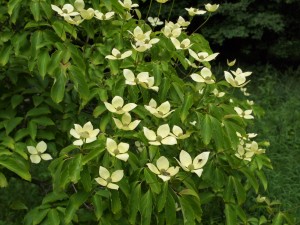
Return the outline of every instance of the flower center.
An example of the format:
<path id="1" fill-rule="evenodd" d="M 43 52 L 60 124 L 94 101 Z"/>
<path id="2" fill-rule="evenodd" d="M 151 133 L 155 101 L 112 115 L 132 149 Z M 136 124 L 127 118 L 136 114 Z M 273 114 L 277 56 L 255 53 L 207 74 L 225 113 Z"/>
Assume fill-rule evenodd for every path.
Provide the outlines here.
<path id="1" fill-rule="evenodd" d="M 121 111 L 122 109 L 121 105 L 120 107 L 119 105 L 116 109 L 117 111 Z"/>
<path id="2" fill-rule="evenodd" d="M 64 13 L 68 14 L 68 10 L 66 9 L 64 9 L 63 12 Z"/>
<path id="3" fill-rule="evenodd" d="M 134 81 L 135 83 L 139 83 L 139 79 L 137 78 L 135 78 Z"/>
<path id="4" fill-rule="evenodd" d="M 111 183 L 112 181 L 112 179 L 110 177 L 106 179 L 107 183 Z"/>
<path id="5" fill-rule="evenodd" d="M 166 169 L 161 169 L 160 171 L 162 175 L 166 176 L 170 176 L 170 173 L 165 170 Z"/>
<path id="6" fill-rule="evenodd" d="M 121 53 L 118 53 L 116 56 L 116 58 L 121 58 Z"/>
<path id="7" fill-rule="evenodd" d="M 83 138 L 85 139 L 89 137 L 89 135 L 90 137 L 89 132 L 85 131 L 84 132 L 80 132 L 79 135 Z"/>
<path id="8" fill-rule="evenodd" d="M 180 48 L 185 48 L 186 46 L 185 45 L 181 43 L 180 46 Z"/>
<path id="9" fill-rule="evenodd" d="M 116 155 L 118 155 L 120 153 L 118 149 L 116 149 L 112 152 Z"/>
<path id="10" fill-rule="evenodd" d="M 191 164 L 186 168 L 190 171 L 194 170 L 194 166 L 195 165 Z"/>
<path id="11" fill-rule="evenodd" d="M 165 114 L 161 111 L 158 111 L 158 114 L 162 116 Z"/>
<path id="12" fill-rule="evenodd" d="M 156 138 L 156 141 L 161 142 L 163 138 L 162 137 L 158 135 Z"/>

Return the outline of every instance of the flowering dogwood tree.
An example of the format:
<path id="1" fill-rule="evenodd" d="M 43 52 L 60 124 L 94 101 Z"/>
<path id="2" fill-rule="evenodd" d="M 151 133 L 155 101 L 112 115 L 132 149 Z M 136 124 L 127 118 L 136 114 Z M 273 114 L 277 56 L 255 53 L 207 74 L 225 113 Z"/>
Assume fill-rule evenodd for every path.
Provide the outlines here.
<path id="1" fill-rule="evenodd" d="M 271 224 L 281 220 L 285 214 L 276 211 L 268 199 L 256 201 L 256 196 L 262 196 L 268 187 L 263 167 L 273 168 L 260 143 L 252 139 L 256 136 L 248 129 L 256 115 L 255 104 L 248 99 L 237 99 L 232 94 L 233 89 L 238 90 L 248 84 L 251 72 L 244 72 L 232 62 L 228 63 L 230 70 L 218 73 L 211 63 L 218 59 L 218 53 L 213 53 L 204 37 L 200 34 L 188 31 L 187 27 L 194 18 L 204 21 L 220 7 L 216 4 L 199 5 L 199 8 L 186 8 L 186 15 L 180 15 L 176 21 L 164 21 L 160 16 L 161 7 L 170 7 L 168 0 L 152 1 L 150 5 L 159 4 L 160 9 L 157 15 L 141 15 L 138 1 L 124 0 L 101 1 L 97 0 L 87 1 L 79 0 L 73 1 L 55 0 L 31 1 L 9 0 L 5 17 L 11 24 L 21 28 L 14 32 L 7 30 L 8 39 L 1 38 L 0 68 L 3 73 L 0 78 L 10 80 L 1 91 L 7 93 L 1 97 L 0 117 L 4 119 L 0 126 L 0 184 L 5 187 L 8 181 L 2 170 L 10 170 L 27 181 L 31 181 L 30 167 L 34 164 L 48 163 L 47 173 L 51 175 L 48 190 L 39 206 L 30 210 L 24 220 L 25 225 L 46 224 L 130 224 L 134 225 L 173 224 Z M 23 10 L 34 19 L 23 20 Z M 12 93 L 11 87 L 17 87 Z"/>

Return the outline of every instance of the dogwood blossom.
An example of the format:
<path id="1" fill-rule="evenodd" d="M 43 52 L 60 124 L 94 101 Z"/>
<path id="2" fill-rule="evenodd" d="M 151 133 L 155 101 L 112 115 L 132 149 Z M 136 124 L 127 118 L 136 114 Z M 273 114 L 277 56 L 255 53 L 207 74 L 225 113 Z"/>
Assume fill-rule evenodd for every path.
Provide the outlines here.
<path id="1" fill-rule="evenodd" d="M 107 55 L 105 58 L 112 60 L 120 60 L 128 57 L 132 55 L 132 51 L 130 50 L 126 51 L 123 53 L 121 53 L 118 49 L 114 48 L 112 50 L 112 55 Z"/>
<path id="2" fill-rule="evenodd" d="M 234 66 L 236 62 L 236 59 L 232 60 L 234 61 L 229 61 L 227 58 L 227 65 L 230 67 Z"/>
<path id="3" fill-rule="evenodd" d="M 105 14 L 97 10 L 95 10 L 95 18 L 97 18 L 99 20 L 108 20 L 112 19 L 115 13 L 116 12 L 109 12 L 105 13 Z"/>
<path id="4" fill-rule="evenodd" d="M 174 167 L 170 167 L 169 162 L 167 158 L 163 156 L 159 157 L 156 162 L 156 167 L 155 165 L 151 163 L 147 163 L 148 168 L 165 182 L 171 179 L 171 177 L 176 175 L 179 171 L 179 167 L 178 166 Z"/>
<path id="5" fill-rule="evenodd" d="M 213 79 L 211 70 L 209 68 L 205 67 L 201 69 L 200 74 L 195 73 L 191 74 L 191 78 L 195 81 L 199 83 L 202 83 L 211 84 L 215 83 L 214 79 Z"/>
<path id="6" fill-rule="evenodd" d="M 182 128 L 178 127 L 180 126 L 174 125 L 172 129 L 172 133 L 176 138 L 177 139 L 185 139 L 189 137 L 190 137 L 190 133 L 188 133 L 184 134 Z"/>
<path id="7" fill-rule="evenodd" d="M 177 144 L 177 140 L 176 139 L 170 132 L 170 128 L 168 124 L 164 124 L 164 125 L 159 126 L 156 133 L 153 131 L 145 127 L 143 127 L 143 131 L 145 136 L 149 141 L 149 144 L 152 145 L 157 145 L 157 146 L 162 144 L 165 145 L 173 145 Z"/>
<path id="8" fill-rule="evenodd" d="M 205 4 L 205 9 L 209 12 L 214 12 L 219 8 L 219 4 L 213 4 L 207 3 L 209 4 Z"/>
<path id="9" fill-rule="evenodd" d="M 129 154 L 127 153 L 129 149 L 129 145 L 130 144 L 121 142 L 118 144 L 112 139 L 111 138 L 107 138 L 106 143 L 106 147 L 109 153 L 115 157 L 121 160 L 126 162 L 128 160 L 129 156 Z"/>
<path id="10" fill-rule="evenodd" d="M 162 20 L 161 22 L 160 19 L 157 17 L 152 18 L 154 17 L 148 17 L 148 20 L 151 25 L 151 26 L 155 27 L 163 24 Z"/>
<path id="11" fill-rule="evenodd" d="M 225 92 L 219 92 L 218 89 L 215 88 L 212 92 L 216 97 L 220 98 L 224 96 L 225 94 Z"/>
<path id="12" fill-rule="evenodd" d="M 159 91 L 159 87 L 158 86 L 154 86 L 154 81 L 155 83 L 154 77 L 149 77 L 148 80 L 148 82 L 144 82 L 140 83 L 141 86 L 147 89 L 149 89 L 153 90 L 157 92 Z"/>
<path id="13" fill-rule="evenodd" d="M 96 137 L 100 131 L 99 129 L 93 129 L 93 124 L 92 126 L 91 122 L 87 122 L 82 128 L 79 124 L 74 124 L 75 129 L 72 128 L 70 131 L 70 134 L 78 140 L 74 141 L 73 144 L 77 146 L 80 146 L 84 144 L 85 143 L 90 143 L 96 140 Z"/>
<path id="14" fill-rule="evenodd" d="M 102 186 L 112 189 L 118 190 L 119 188 L 120 187 L 116 184 L 114 184 L 118 182 L 123 178 L 124 174 L 124 171 L 122 170 L 118 170 L 114 171 L 111 175 L 110 172 L 104 167 L 100 166 L 99 169 L 99 175 L 100 177 L 95 178 L 96 182 Z"/>
<path id="15" fill-rule="evenodd" d="M 185 39 L 182 41 L 181 42 L 176 39 L 177 38 L 170 37 L 172 38 L 170 38 L 176 49 L 186 49 L 190 48 L 193 44 L 192 45 L 189 39 Z"/>
<path id="16" fill-rule="evenodd" d="M 69 4 L 64 4 L 62 8 L 59 8 L 58 6 L 51 4 L 51 6 L 52 10 L 56 11 L 59 15 L 63 17 L 68 16 L 76 16 L 80 14 L 79 12 L 74 11 L 74 9 L 73 5 Z"/>
<path id="17" fill-rule="evenodd" d="M 240 89 L 245 96 L 250 96 L 250 93 L 247 92 L 247 88 L 240 88 Z"/>
<path id="18" fill-rule="evenodd" d="M 157 2 L 163 4 L 161 3 L 165 3 L 169 0 L 156 0 Z"/>
<path id="19" fill-rule="evenodd" d="M 87 10 L 85 9 L 81 10 L 80 13 L 81 17 L 86 20 L 89 20 L 93 18 L 95 14 L 95 12 L 93 8 L 88 8 Z"/>
<path id="20" fill-rule="evenodd" d="M 114 121 L 117 127 L 122 130 L 134 130 L 138 125 L 141 121 L 142 120 L 136 120 L 132 121 L 131 115 L 129 113 L 125 113 L 122 115 L 121 122 L 119 119 L 113 118 Z"/>
<path id="21" fill-rule="evenodd" d="M 177 24 L 181 27 L 187 27 L 190 23 L 190 22 L 185 20 L 183 17 L 179 16 L 178 21 L 177 19 Z"/>
<path id="22" fill-rule="evenodd" d="M 237 153 L 234 155 L 239 158 L 247 161 L 251 161 L 253 156 L 254 156 L 254 152 L 250 151 L 247 149 L 245 149 L 242 145 L 238 145 Z"/>
<path id="23" fill-rule="evenodd" d="M 260 149 L 257 142 L 255 141 L 250 142 L 252 143 L 246 143 L 246 149 L 251 152 L 253 152 L 253 153 L 258 155 L 261 154 L 265 153 L 265 149 Z"/>
<path id="24" fill-rule="evenodd" d="M 123 74 L 126 80 L 125 81 L 126 84 L 129 85 L 136 85 L 142 83 L 148 83 L 149 73 L 147 72 L 143 72 L 139 73 L 136 77 L 134 74 L 131 70 L 127 69 L 124 69 L 123 72 Z"/>
<path id="25" fill-rule="evenodd" d="M 242 109 L 238 107 L 234 107 L 234 109 L 240 117 L 247 119 L 253 119 L 255 118 L 251 115 L 252 111 L 253 110 L 247 110 L 243 111 Z"/>
<path id="26" fill-rule="evenodd" d="M 186 11 L 187 9 L 187 11 L 190 16 L 201 15 L 205 14 L 207 12 L 204 10 L 202 10 L 191 7 L 192 8 L 185 8 Z"/>
<path id="27" fill-rule="evenodd" d="M 167 101 L 163 103 L 159 106 L 157 108 L 157 102 L 153 99 L 151 99 L 149 103 L 149 105 L 144 105 L 144 106 L 150 113 L 159 118 L 165 118 L 171 114 L 174 110 L 172 110 L 170 111 L 171 106 L 169 102 Z"/>
<path id="28" fill-rule="evenodd" d="M 210 55 L 206 52 L 203 52 L 195 53 L 193 50 L 189 49 L 189 54 L 196 60 L 200 62 L 207 62 L 212 60 L 216 58 L 216 56 L 220 53 L 214 53 Z"/>
<path id="29" fill-rule="evenodd" d="M 131 9 L 139 6 L 139 5 L 135 3 L 133 4 L 131 0 L 124 0 L 123 2 L 119 0 L 118 0 L 119 4 L 123 5 L 121 6 L 128 10 L 132 10 Z"/>
<path id="30" fill-rule="evenodd" d="M 229 71 L 224 71 L 224 73 L 226 81 L 234 87 L 242 87 L 246 85 L 250 81 L 246 82 L 246 77 L 252 74 L 252 72 L 244 72 L 239 68 L 235 71 L 230 71 L 231 73 L 227 72 Z M 230 74 L 232 73 L 234 76 L 234 77 Z"/>
<path id="31" fill-rule="evenodd" d="M 73 17 L 73 18 L 69 16 L 65 16 L 64 19 L 65 21 L 69 23 L 77 26 L 83 22 L 84 20 L 81 16 L 77 16 Z"/>
<path id="32" fill-rule="evenodd" d="M 112 103 L 104 102 L 104 103 L 106 107 L 110 112 L 118 114 L 122 114 L 126 112 L 128 112 L 134 109 L 137 105 L 134 103 L 129 103 L 125 105 L 124 106 L 124 101 L 122 97 L 118 96 L 116 96 L 112 99 Z"/>
<path id="33" fill-rule="evenodd" d="M 209 156 L 210 152 L 203 152 L 194 158 L 194 160 L 193 161 L 189 153 L 183 150 L 180 152 L 179 159 L 179 160 L 176 159 L 178 163 L 182 168 L 185 171 L 189 172 L 196 173 L 199 178 L 202 175 L 203 169 L 202 169 L 205 164 L 207 163 Z"/>
<path id="34" fill-rule="evenodd" d="M 36 164 L 40 163 L 41 159 L 45 160 L 45 161 L 53 159 L 51 158 L 53 157 L 49 154 L 48 153 L 44 153 L 47 149 L 47 145 L 43 140 L 36 145 L 36 147 L 32 146 L 27 146 L 27 149 L 30 154 L 31 154 L 30 157 L 31 162 Z"/>
<path id="35" fill-rule="evenodd" d="M 132 31 L 134 32 L 128 31 L 133 37 L 135 41 L 144 42 L 145 42 L 145 41 L 150 39 L 150 35 L 152 31 L 150 30 L 144 33 L 142 29 L 138 26 Z"/>
<path id="36" fill-rule="evenodd" d="M 162 29 L 163 34 L 168 38 L 174 37 L 175 38 L 179 37 L 181 33 L 182 29 L 178 24 L 174 24 L 174 23 L 170 21 L 171 22 L 166 22 L 164 27 Z"/>

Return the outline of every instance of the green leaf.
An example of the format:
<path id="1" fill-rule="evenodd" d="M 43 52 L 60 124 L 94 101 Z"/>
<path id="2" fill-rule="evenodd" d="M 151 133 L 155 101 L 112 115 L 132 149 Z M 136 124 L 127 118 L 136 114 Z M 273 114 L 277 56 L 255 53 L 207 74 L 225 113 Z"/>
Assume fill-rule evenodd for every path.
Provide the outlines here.
<path id="1" fill-rule="evenodd" d="M 65 74 L 61 69 L 60 72 L 59 72 L 54 80 L 53 87 L 52 85 L 51 92 L 51 97 L 54 102 L 59 103 L 63 100 L 65 92 L 66 79 Z"/>
<path id="2" fill-rule="evenodd" d="M 50 63 L 50 59 L 51 60 L 47 50 L 46 49 L 42 49 L 39 53 L 39 56 L 37 60 L 38 69 L 40 74 L 43 79 L 44 79 L 44 78 L 47 73 L 48 64 Z"/>
<path id="3" fill-rule="evenodd" d="M 141 197 L 141 184 L 136 184 L 131 192 L 130 197 L 128 204 L 129 203 L 129 219 L 130 224 L 135 225 L 136 223 L 136 219 L 137 213 L 139 210 L 139 205 Z"/>
<path id="4" fill-rule="evenodd" d="M 0 188 L 3 188 L 8 186 L 8 183 L 6 178 L 4 174 L 0 172 Z"/>
<path id="5" fill-rule="evenodd" d="M 70 78 L 74 83 L 75 88 L 79 94 L 84 100 L 88 100 L 90 95 L 90 93 L 88 85 L 86 81 L 87 81 L 87 78 L 84 71 L 75 66 L 72 65 L 68 68 L 69 72 Z"/>
<path id="6" fill-rule="evenodd" d="M 234 186 L 233 188 L 234 183 L 234 179 L 231 175 L 228 179 L 227 184 L 224 191 L 223 197 L 225 202 L 228 203 L 232 203 L 234 202 L 233 193 L 234 189 L 233 191 Z"/>
<path id="7" fill-rule="evenodd" d="M 19 104 L 23 102 L 24 99 L 22 95 L 13 95 L 13 97 L 11 99 L 11 104 L 13 109 L 15 109 Z"/>
<path id="8" fill-rule="evenodd" d="M 66 39 L 66 28 L 65 24 L 60 21 L 57 20 L 53 22 L 52 27 L 56 33 L 58 37 L 60 37 L 64 42 Z"/>
<path id="9" fill-rule="evenodd" d="M 48 126 L 55 125 L 55 123 L 50 118 L 46 117 L 38 117 L 40 118 L 36 118 L 32 119 L 33 122 L 40 125 L 44 126 Z"/>
<path id="10" fill-rule="evenodd" d="M 49 225 L 51 224 L 52 225 L 59 225 L 60 223 L 60 219 L 58 211 L 55 209 L 50 209 L 47 215 L 47 221 Z"/>
<path id="11" fill-rule="evenodd" d="M 12 47 L 11 45 L 6 45 L 5 47 L 4 45 L 0 51 L 0 66 L 4 66 L 8 63 Z"/>
<path id="12" fill-rule="evenodd" d="M 15 173 L 22 178 L 28 181 L 31 181 L 31 176 L 26 165 L 27 162 L 23 162 L 25 161 L 22 159 L 18 159 L 17 157 L 7 156 L 1 156 L 0 161 L 0 165 Z"/>
<path id="13" fill-rule="evenodd" d="M 282 225 L 283 223 L 283 213 L 279 212 L 277 214 L 272 221 L 272 225 Z"/>
<path id="14" fill-rule="evenodd" d="M 237 224 L 237 217 L 236 212 L 234 206 L 235 205 L 229 204 L 225 204 L 225 211 L 224 209 L 226 220 L 226 225 L 230 225 Z"/>
<path id="15" fill-rule="evenodd" d="M 251 185 L 254 189 L 256 193 L 258 193 L 259 185 L 259 184 L 253 172 L 252 172 L 247 168 L 241 168 L 240 171 L 244 173 L 243 174 L 247 177 L 247 180 Z"/>
<path id="16" fill-rule="evenodd" d="M 169 79 L 165 77 L 162 80 L 158 94 L 159 98 L 160 101 L 164 101 L 166 98 L 168 92 L 170 88 L 171 83 Z"/>
<path id="17" fill-rule="evenodd" d="M 189 114 L 189 111 L 193 104 L 194 100 L 194 96 L 190 93 L 189 93 L 185 96 L 184 100 L 183 105 L 181 109 L 181 112 L 180 117 L 182 122 L 184 122 Z"/>
<path id="18" fill-rule="evenodd" d="M 189 199 L 187 197 L 189 196 L 181 196 L 183 197 L 178 197 L 180 204 L 184 221 L 184 225 L 195 225 L 195 214 L 194 210 L 191 205 Z"/>
<path id="19" fill-rule="evenodd" d="M 26 115 L 26 117 L 34 117 L 42 115 L 50 114 L 51 112 L 47 106 L 45 107 L 46 106 L 41 106 L 43 107 L 34 108 L 28 111 Z"/>
<path id="20" fill-rule="evenodd" d="M 192 189 L 184 189 L 178 193 L 181 195 L 188 195 L 193 196 L 198 200 L 200 201 L 199 194 L 198 196 L 197 192 Z"/>
<path id="21" fill-rule="evenodd" d="M 37 132 L 37 127 L 36 123 L 35 123 L 32 121 L 31 120 L 28 124 L 28 128 L 29 134 L 33 140 L 35 140 Z"/>
<path id="22" fill-rule="evenodd" d="M 201 131 L 203 142 L 206 146 L 207 145 L 209 144 L 212 137 L 212 127 L 211 122 L 210 115 L 206 114 L 202 120 L 201 123 Z"/>
<path id="23" fill-rule="evenodd" d="M 238 203 L 239 205 L 243 204 L 246 200 L 246 193 L 245 189 L 241 183 L 238 179 L 237 177 L 229 176 L 232 177 L 234 184 L 235 191 L 237 198 Z"/>
<path id="24" fill-rule="evenodd" d="M 104 104 L 102 104 L 98 106 L 94 109 L 93 114 L 93 116 L 96 118 L 103 114 L 107 109 L 106 108 Z"/>
<path id="25" fill-rule="evenodd" d="M 22 0 L 11 0 L 9 1 L 7 7 L 8 5 L 8 13 L 11 17 L 13 11 L 17 6 L 21 4 Z"/>
<path id="26" fill-rule="evenodd" d="M 78 155 L 71 159 L 70 158 L 70 162 L 68 166 L 69 173 L 69 177 L 70 181 L 76 184 L 79 181 L 80 177 L 80 173 L 82 169 L 82 156 L 83 155 L 79 154 Z"/>
<path id="27" fill-rule="evenodd" d="M 23 117 L 17 117 L 13 118 L 7 121 L 6 122 L 4 125 L 6 130 L 6 134 L 9 135 L 9 133 L 15 129 L 23 120 Z"/>
<path id="28" fill-rule="evenodd" d="M 144 170 L 144 176 L 146 181 L 150 187 L 153 192 L 157 194 L 159 194 L 161 190 L 160 185 L 157 179 L 157 176 L 151 172 L 148 172 L 148 168 L 147 168 L 145 169 Z"/>
<path id="29" fill-rule="evenodd" d="M 142 196 L 140 204 L 141 221 L 141 225 L 149 225 L 151 224 L 152 206 L 153 203 L 152 198 L 151 191 L 149 190 Z"/>
<path id="30" fill-rule="evenodd" d="M 267 190 L 268 184 L 267 178 L 266 177 L 263 171 L 261 170 L 257 170 L 255 171 L 257 176 L 260 180 L 265 190 Z"/>
<path id="31" fill-rule="evenodd" d="M 49 203 L 53 203 L 58 201 L 62 201 L 68 198 L 68 195 L 66 193 L 62 192 L 51 192 L 47 194 L 43 199 L 42 204 L 44 205 Z"/>
<path id="32" fill-rule="evenodd" d="M 92 197 L 92 200 L 94 208 L 94 212 L 97 219 L 98 220 L 102 217 L 104 209 L 105 209 L 105 205 L 103 201 L 101 196 L 96 194 Z"/>
<path id="33" fill-rule="evenodd" d="M 160 212 L 164 209 L 166 202 L 168 191 L 168 182 L 164 182 L 162 191 L 159 196 L 158 198 L 157 207 L 158 212 Z"/>
<path id="34" fill-rule="evenodd" d="M 175 201 L 171 193 L 169 191 L 167 194 L 167 198 L 165 206 L 165 211 L 166 225 L 172 225 L 176 224 L 176 206 Z"/>
<path id="35" fill-rule="evenodd" d="M 122 209 L 121 200 L 120 202 L 119 192 L 115 191 L 111 192 L 111 209 L 114 214 L 117 214 Z"/>
<path id="36" fill-rule="evenodd" d="M 68 206 L 66 207 L 65 216 L 64 220 L 66 224 L 69 224 L 72 220 L 74 217 L 76 212 L 79 208 L 87 199 L 89 195 L 89 193 L 83 192 L 78 192 L 74 194 L 70 197 L 70 200 Z"/>
<path id="37" fill-rule="evenodd" d="M 37 21 L 41 20 L 40 6 L 39 2 L 35 2 L 33 0 L 30 4 L 30 8 L 32 13 L 34 17 L 34 20 Z"/>

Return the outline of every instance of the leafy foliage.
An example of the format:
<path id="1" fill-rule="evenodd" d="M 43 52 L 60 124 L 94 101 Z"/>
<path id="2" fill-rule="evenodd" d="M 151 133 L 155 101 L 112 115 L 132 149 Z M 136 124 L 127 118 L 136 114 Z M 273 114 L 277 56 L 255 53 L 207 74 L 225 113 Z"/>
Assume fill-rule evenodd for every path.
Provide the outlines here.
<path id="1" fill-rule="evenodd" d="M 25 225 L 40 224 L 151 224 L 204 224 L 219 223 L 234 224 L 259 224 L 265 223 L 282 224 L 284 220 L 292 225 L 292 220 L 285 214 L 273 208 L 273 204 L 262 204 L 258 213 L 256 200 L 250 196 L 262 194 L 267 188 L 267 181 L 262 168 L 272 168 L 271 162 L 248 133 L 249 114 L 259 115 L 259 108 L 236 98 L 230 94 L 232 88 L 227 76 L 215 75 L 210 63 L 218 55 L 213 53 L 203 35 L 186 33 L 181 24 L 167 23 L 162 31 L 155 31 L 146 23 L 136 5 L 123 2 L 94 0 L 86 3 L 92 10 L 85 10 L 80 1 L 70 2 L 76 6 L 64 5 L 64 1 L 37 1 L 10 0 L 1 4 L 1 24 L 7 25 L 0 31 L 6 35 L 1 39 L 0 74 L 1 87 L 0 122 L 0 183 L 2 187 L 7 186 L 7 179 L 13 174 L 29 182 L 43 183 L 43 173 L 46 178 L 51 177 L 51 181 L 40 205 L 29 210 L 24 219 Z M 33 163 L 40 162 L 31 155 L 36 155 L 44 160 L 50 160 L 49 153 L 53 159 L 47 168 L 35 179 Z M 231 71 L 240 86 L 246 85 L 246 78 L 252 72 Z M 191 40 L 192 46 L 176 46 L 170 37 Z M 125 131 L 116 126 L 116 118 L 130 129 Z M 103 17 L 100 12 L 115 12 L 114 18 Z M 140 121 L 133 128 L 128 125 L 128 118 Z M 216 96 L 215 89 L 226 92 L 226 96 Z M 38 146 L 43 139 L 47 143 L 48 149 Z M 126 69 L 131 71 L 133 75 L 143 73 L 139 78 L 127 74 Z M 188 156 L 182 156 L 184 149 Z M 28 206 L 20 204 L 24 209 Z M 133 13 L 133 18 L 127 13 Z M 237 107 L 248 109 L 244 111 Z"/>

